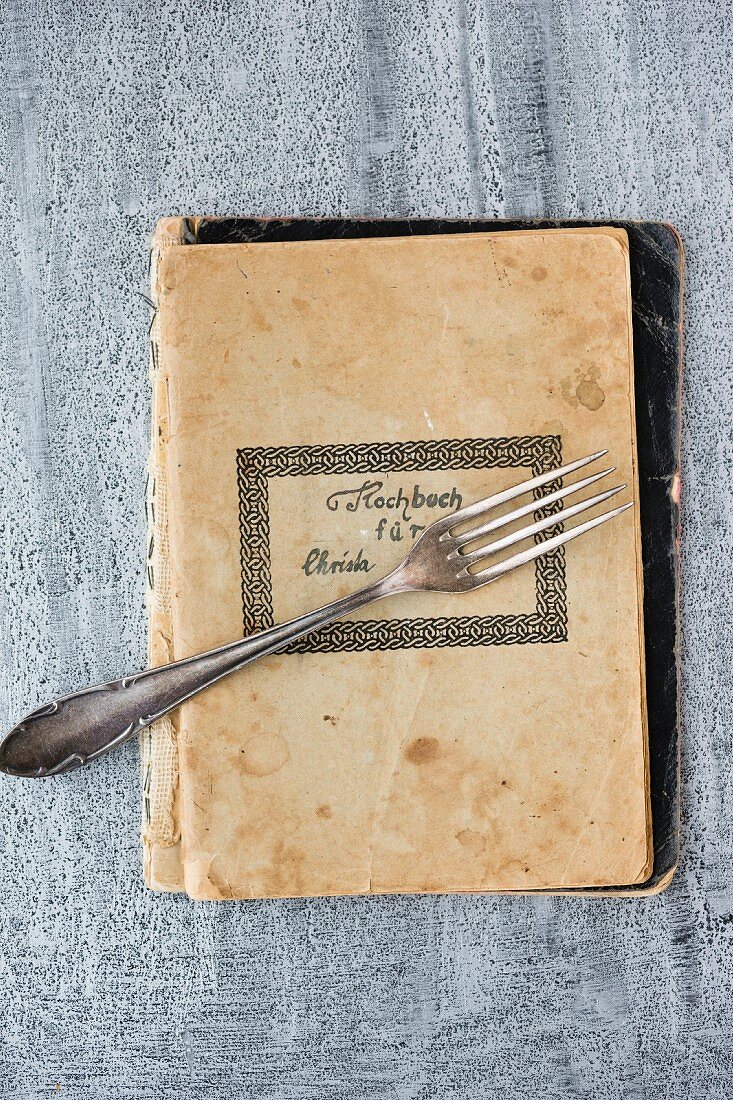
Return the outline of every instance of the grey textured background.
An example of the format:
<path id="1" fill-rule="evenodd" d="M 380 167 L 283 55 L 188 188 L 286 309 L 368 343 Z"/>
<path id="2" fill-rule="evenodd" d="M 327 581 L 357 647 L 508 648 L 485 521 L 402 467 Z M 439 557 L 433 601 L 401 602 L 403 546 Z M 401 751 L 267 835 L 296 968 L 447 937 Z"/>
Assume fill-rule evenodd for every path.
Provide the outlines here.
<path id="1" fill-rule="evenodd" d="M 145 892 L 138 841 L 139 781 L 135 746 L 65 780 L 1 782 L 0 893 L 0 1097 L 251 1097 L 269 1100 L 363 1097 L 727 1097 L 731 1094 L 733 985 L 731 584 L 733 96 L 731 5 L 725 0 L 482 0 L 322 0 L 234 3 L 186 0 L 5 0 L 2 10 L 0 417 L 0 727 L 50 695 L 139 666 L 144 658 L 144 473 L 148 439 L 146 263 L 148 235 L 164 213 L 631 216 L 669 219 L 679 226 L 688 250 L 686 383 L 684 397 L 684 805 L 682 869 L 668 894 L 646 901 L 448 897 L 209 905 Z"/>

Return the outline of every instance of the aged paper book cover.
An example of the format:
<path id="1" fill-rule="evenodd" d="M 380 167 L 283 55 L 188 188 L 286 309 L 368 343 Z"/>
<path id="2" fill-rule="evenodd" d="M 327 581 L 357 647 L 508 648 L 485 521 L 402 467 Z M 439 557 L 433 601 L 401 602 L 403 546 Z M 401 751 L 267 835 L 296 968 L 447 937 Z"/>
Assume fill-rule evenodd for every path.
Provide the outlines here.
<path id="1" fill-rule="evenodd" d="M 633 495 L 637 479 L 628 247 L 624 230 L 596 228 L 385 238 L 207 245 L 184 243 L 180 219 L 160 223 L 154 245 L 154 424 L 151 475 L 150 619 L 152 663 L 185 657 L 292 617 L 362 586 L 395 566 L 425 525 L 464 503 L 604 447 Z M 634 509 L 613 523 L 476 592 L 461 595 L 411 594 L 378 603 L 228 678 L 143 735 L 144 843 L 148 884 L 206 899 L 436 891 L 523 891 L 642 883 L 651 865 L 642 619 L 642 577 L 638 515 Z"/>

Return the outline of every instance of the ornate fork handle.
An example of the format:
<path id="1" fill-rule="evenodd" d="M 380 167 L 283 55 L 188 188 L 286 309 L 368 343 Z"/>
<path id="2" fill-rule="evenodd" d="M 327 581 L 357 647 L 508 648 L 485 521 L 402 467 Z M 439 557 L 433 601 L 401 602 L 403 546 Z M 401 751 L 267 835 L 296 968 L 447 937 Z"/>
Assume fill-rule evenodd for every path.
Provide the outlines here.
<path id="1" fill-rule="evenodd" d="M 0 769 L 12 775 L 39 778 L 70 771 L 112 750 L 152 723 L 222 678 L 260 657 L 278 650 L 291 641 L 354 611 L 368 603 L 407 589 L 399 570 L 354 593 L 285 623 L 234 643 L 158 668 L 144 671 L 62 697 L 32 712 L 13 729 L 0 747 Z"/>

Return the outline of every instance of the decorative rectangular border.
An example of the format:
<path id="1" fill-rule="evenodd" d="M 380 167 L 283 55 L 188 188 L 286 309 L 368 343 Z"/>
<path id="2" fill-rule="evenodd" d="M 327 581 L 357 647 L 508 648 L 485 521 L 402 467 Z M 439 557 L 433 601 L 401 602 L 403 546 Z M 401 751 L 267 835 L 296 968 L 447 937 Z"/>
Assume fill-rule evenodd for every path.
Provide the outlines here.
<path id="1" fill-rule="evenodd" d="M 240 549 L 244 632 L 246 636 L 274 625 L 271 582 L 268 486 L 269 478 L 321 474 L 408 472 L 486 468 L 528 468 L 534 476 L 561 466 L 561 438 L 555 435 L 465 440 L 441 440 L 343 445 L 246 448 L 236 451 L 240 517 Z M 340 620 L 283 648 L 285 653 L 347 652 L 454 646 L 503 645 L 567 641 L 567 609 L 564 547 L 559 547 L 535 561 L 536 609 L 533 614 L 374 620 Z M 556 480 L 534 493 L 538 501 L 562 484 Z M 534 537 L 537 543 L 562 531 L 560 524 Z M 559 502 L 538 510 L 538 515 L 549 515 L 561 508 Z"/>

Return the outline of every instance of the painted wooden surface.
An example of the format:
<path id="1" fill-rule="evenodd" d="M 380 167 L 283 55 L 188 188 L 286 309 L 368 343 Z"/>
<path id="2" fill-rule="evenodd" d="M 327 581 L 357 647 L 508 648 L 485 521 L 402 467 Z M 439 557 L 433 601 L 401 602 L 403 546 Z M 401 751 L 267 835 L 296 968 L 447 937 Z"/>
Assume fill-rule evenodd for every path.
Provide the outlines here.
<path id="1" fill-rule="evenodd" d="M 141 664 L 144 658 L 144 470 L 148 434 L 146 247 L 155 218 L 166 213 L 627 216 L 670 219 L 684 235 L 688 253 L 686 381 L 683 408 L 684 821 L 682 869 L 668 893 L 646 901 L 448 897 L 202 905 L 145 892 L 138 863 L 139 780 L 135 747 L 63 780 L 0 783 L 0 1097 L 250 1097 L 271 1100 L 361 1097 L 726 1097 L 730 1094 L 733 898 L 730 876 L 733 833 L 731 622 L 733 339 L 730 288 L 733 271 L 733 19 L 725 0 L 594 0 L 420 0 L 318 0 L 251 3 L 180 0 L 6 0 L 2 10 L 0 406 L 0 726 L 51 695 Z"/>

